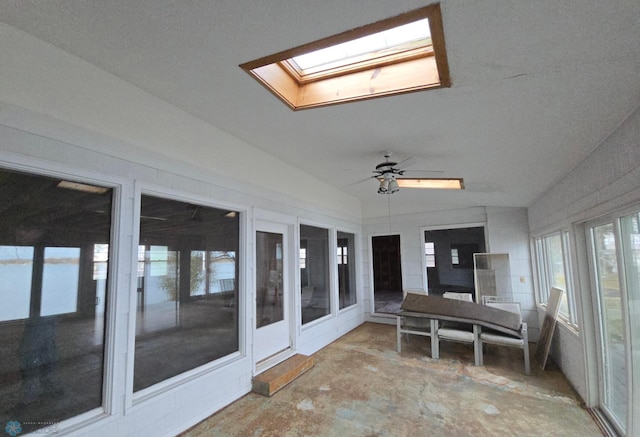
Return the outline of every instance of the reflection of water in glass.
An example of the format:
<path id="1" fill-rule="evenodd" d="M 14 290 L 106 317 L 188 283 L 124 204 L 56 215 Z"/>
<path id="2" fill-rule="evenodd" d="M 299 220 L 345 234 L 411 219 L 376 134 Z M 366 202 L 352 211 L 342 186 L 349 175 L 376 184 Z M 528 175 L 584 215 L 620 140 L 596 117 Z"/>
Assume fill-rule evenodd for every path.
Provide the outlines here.
<path id="1" fill-rule="evenodd" d="M 29 317 L 29 311 L 32 270 L 33 248 L 28 246 L 0 246 L 0 299 L 3 304 L 0 308 L 0 321 L 15 320 Z"/>
<path id="2" fill-rule="evenodd" d="M 0 264 L 0 300 L 3 302 L 0 306 L 0 321 L 4 321 L 28 318 L 29 314 L 32 271 L 32 264 Z"/>
<path id="3" fill-rule="evenodd" d="M 77 311 L 77 304 L 80 248 L 57 248 L 47 247 L 44 252 L 45 258 L 42 281 L 41 311 L 40 315 L 45 316 L 73 312 Z M 0 308 L 0 321 L 23 319 L 29 317 L 30 309 L 34 247 L 6 246 L 0 246 L 0 298 L 4 304 Z"/>
<path id="4" fill-rule="evenodd" d="M 42 293 L 41 308 L 40 315 L 45 316 L 49 315 L 69 313 L 77 311 L 77 302 L 79 279 L 79 268 L 80 248 L 55 248 L 47 247 L 45 250 L 45 260 L 43 272 Z"/>
<path id="5" fill-rule="evenodd" d="M 41 312 L 42 316 L 75 312 L 77 304 L 78 284 L 78 264 L 49 264 L 45 263 L 43 274 Z M 29 317 L 32 271 L 32 263 L 27 264 L 0 264 L 0 298 L 4 304 L 0 306 L 0 321 L 23 319 Z"/>

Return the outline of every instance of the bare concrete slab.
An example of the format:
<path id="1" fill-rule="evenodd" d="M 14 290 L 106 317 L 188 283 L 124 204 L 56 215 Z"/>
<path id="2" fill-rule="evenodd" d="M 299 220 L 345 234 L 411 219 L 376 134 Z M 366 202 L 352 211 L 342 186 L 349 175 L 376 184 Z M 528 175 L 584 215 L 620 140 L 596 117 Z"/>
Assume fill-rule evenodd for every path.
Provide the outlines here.
<path id="1" fill-rule="evenodd" d="M 253 393 L 248 394 L 184 433 L 186 437 L 217 436 L 335 436 L 340 437 L 365 436 L 554 436 L 581 437 L 602 436 L 601 432 L 560 370 L 552 364 L 544 371 L 534 365 L 530 377 L 522 373 L 522 352 L 516 349 L 487 346 L 484 368 L 473 366 L 473 349 L 467 344 L 449 343 L 442 348 L 439 360 L 430 359 L 429 338 L 409 335 L 409 341 L 403 339 L 402 353 L 396 353 L 395 326 L 366 323 L 314 354 L 314 371 L 307 372 L 269 398 Z"/>

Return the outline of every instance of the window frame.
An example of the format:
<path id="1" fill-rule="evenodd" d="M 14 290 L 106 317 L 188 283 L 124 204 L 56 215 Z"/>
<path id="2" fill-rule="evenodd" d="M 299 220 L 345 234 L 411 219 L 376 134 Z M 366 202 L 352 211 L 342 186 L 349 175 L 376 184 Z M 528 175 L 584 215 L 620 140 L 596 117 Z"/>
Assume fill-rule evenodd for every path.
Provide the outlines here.
<path id="1" fill-rule="evenodd" d="M 536 297 L 538 305 L 545 308 L 549 297 L 550 287 L 559 285 L 554 284 L 552 277 L 553 271 L 551 267 L 549 239 L 555 237 L 560 237 L 560 243 L 562 259 L 562 265 L 565 283 L 565 294 L 567 301 L 568 314 L 561 312 L 558 313 L 558 319 L 562 321 L 575 330 L 579 328 L 574 287 L 572 254 L 570 248 L 570 232 L 565 228 L 552 231 L 532 237 L 532 246 L 533 256 L 532 258 L 535 262 Z"/>
<path id="2" fill-rule="evenodd" d="M 131 212 L 130 204 L 122 200 L 133 196 L 133 183 L 127 179 L 119 176 L 98 171 L 91 171 L 54 162 L 44 162 L 31 157 L 15 155 L 0 151 L 0 169 L 10 171 L 22 172 L 30 175 L 61 179 L 82 184 L 95 185 L 112 190 L 111 223 L 108 259 L 126 259 L 129 240 L 125 234 L 132 231 L 130 219 Z M 104 312 L 104 326 L 102 386 L 102 405 L 64 420 L 64 424 L 56 428 L 61 432 L 92 422 L 106 415 L 110 415 L 122 408 L 122 398 L 117 392 L 117 382 L 121 374 L 126 371 L 126 367 L 119 358 L 120 347 L 116 341 L 117 334 L 116 323 L 118 318 L 116 302 L 127 299 L 129 295 L 128 269 L 127 262 L 108 262 L 106 274 L 110 278 L 105 289 L 106 297 Z"/>
<path id="3" fill-rule="evenodd" d="M 336 247 L 336 259 L 334 263 L 335 275 L 335 284 L 332 280 L 332 285 L 336 288 L 335 293 L 335 297 L 338 313 L 352 309 L 359 306 L 360 302 L 360 299 L 358 291 L 358 283 L 359 273 L 357 260 L 358 246 L 358 234 L 352 230 L 344 230 L 340 228 L 336 228 L 334 232 Z M 348 265 L 349 269 L 353 269 L 353 281 L 351 293 L 353 293 L 355 301 L 351 304 L 341 308 L 340 304 L 339 265 Z M 340 246 L 339 242 L 340 238 L 340 234 L 350 234 L 353 238 L 353 245 L 351 253 L 344 254 L 344 251 L 340 256 L 338 253 L 341 247 L 348 248 L 348 246 Z M 340 264 L 340 257 L 347 261 L 345 264 Z"/>
<path id="4" fill-rule="evenodd" d="M 237 260 L 239 272 L 238 281 L 238 350 L 230 354 L 201 365 L 134 392 L 134 368 L 136 333 L 136 329 L 130 329 L 128 333 L 127 365 L 126 370 L 125 411 L 135 408 L 144 403 L 150 401 L 166 392 L 187 382 L 220 369 L 249 355 L 248 345 L 246 339 L 249 328 L 246 313 L 246 288 L 249 281 L 247 263 L 247 256 L 249 249 L 247 238 L 248 220 L 247 208 L 238 204 L 212 201 L 210 197 L 200 195 L 140 181 L 136 181 L 134 186 L 133 225 L 133 231 L 130 258 L 130 272 L 137 272 L 138 266 L 138 244 L 140 237 L 141 200 L 143 195 L 159 197 L 163 199 L 200 205 L 206 207 L 236 211 L 239 215 L 239 252 L 246 254 L 240 254 Z M 129 293 L 129 326 L 136 326 L 137 293 Z M 130 274 L 130 290 L 136 290 L 138 286 L 137 274 Z"/>
<path id="5" fill-rule="evenodd" d="M 424 241 L 424 255 L 426 263 L 426 268 L 436 268 L 435 242 L 431 241 Z"/>
<path id="6" fill-rule="evenodd" d="M 302 233 L 301 229 L 303 226 L 327 231 L 327 251 L 325 260 L 327 268 L 327 292 L 329 301 L 327 314 L 308 321 L 305 323 L 303 318 L 302 293 L 302 275 L 300 263 L 300 258 L 296 256 L 296 263 L 295 263 L 297 279 L 296 284 L 296 292 L 300 298 L 296 301 L 297 309 L 296 315 L 297 319 L 296 322 L 302 331 L 309 329 L 326 320 L 335 317 L 338 311 L 337 260 L 337 232 L 335 228 L 325 224 L 309 221 L 299 221 L 297 226 L 296 253 L 300 253 L 302 238 Z M 308 245 L 305 246 L 307 250 L 305 259 L 306 265 L 305 269 L 309 268 L 309 254 Z M 308 269 L 305 273 L 308 275 Z"/>
<path id="7" fill-rule="evenodd" d="M 585 326 L 592 330 L 591 334 L 595 336 L 593 343 L 596 347 L 594 377 L 595 388 L 594 403 L 596 413 L 605 424 L 608 429 L 614 429 L 618 434 L 635 435 L 638 427 L 636 416 L 638 394 L 635 389 L 637 364 L 634 360 L 634 349 L 638 349 L 634 342 L 634 329 L 638 325 L 633 323 L 634 315 L 630 297 L 626 262 L 628 254 L 625 250 L 623 227 L 623 219 L 630 215 L 640 214 L 640 204 L 636 202 L 610 212 L 580 223 L 580 229 L 585 240 L 589 282 L 588 289 L 590 293 L 588 299 L 592 310 L 596 315 L 599 310 L 600 298 L 598 291 L 597 267 L 592 244 L 593 240 L 593 232 L 595 228 L 609 223 L 613 225 L 615 258 L 617 263 L 617 275 L 622 303 L 622 312 L 625 341 L 625 364 L 629 389 L 627 393 L 628 405 L 627 415 L 625 423 L 621 424 L 602 403 L 605 398 L 603 391 L 602 380 L 603 357 L 600 353 L 603 349 L 602 334 L 602 320 L 585 321 Z"/>

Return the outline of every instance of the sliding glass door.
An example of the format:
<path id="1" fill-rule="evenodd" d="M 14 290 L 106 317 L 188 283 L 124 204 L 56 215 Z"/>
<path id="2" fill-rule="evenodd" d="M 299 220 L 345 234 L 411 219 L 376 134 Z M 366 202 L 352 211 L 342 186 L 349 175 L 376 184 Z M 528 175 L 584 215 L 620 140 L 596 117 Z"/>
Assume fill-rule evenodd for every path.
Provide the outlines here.
<path id="1" fill-rule="evenodd" d="M 640 385 L 640 349 L 638 345 L 640 341 L 640 240 L 640 217 L 637 211 L 632 213 L 609 217 L 606 221 L 590 224 L 588 228 L 590 245 L 592 274 L 595 290 L 596 322 L 599 353 L 598 367 L 599 379 L 599 407 L 621 434 L 631 435 L 640 425 L 633 422 L 640 408 L 636 392 Z"/>
<path id="2" fill-rule="evenodd" d="M 622 257 L 625 286 L 627 294 L 627 304 L 630 339 L 628 343 L 629 353 L 631 357 L 631 383 L 628 388 L 631 394 L 629 398 L 631 403 L 628 410 L 630 429 L 628 435 L 638 435 L 640 431 L 640 210 L 625 216 L 620 219 Z"/>

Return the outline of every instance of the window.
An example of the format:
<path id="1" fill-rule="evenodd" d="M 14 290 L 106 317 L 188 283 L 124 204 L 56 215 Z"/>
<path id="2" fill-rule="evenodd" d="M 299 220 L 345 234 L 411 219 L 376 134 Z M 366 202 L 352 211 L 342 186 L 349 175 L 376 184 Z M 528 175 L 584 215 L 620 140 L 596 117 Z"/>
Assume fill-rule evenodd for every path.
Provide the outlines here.
<path id="1" fill-rule="evenodd" d="M 434 242 L 426 242 L 425 244 L 426 266 L 428 268 L 432 268 L 436 267 L 435 249 L 435 245 Z"/>
<path id="2" fill-rule="evenodd" d="M 337 257 L 338 279 L 338 286 L 339 308 L 342 309 L 350 306 L 356 304 L 356 289 L 355 266 L 355 262 L 351 254 L 355 253 L 355 235 L 350 233 L 342 232 L 338 231 L 337 236 Z"/>
<path id="3" fill-rule="evenodd" d="M 53 419 L 58 422 L 102 406 L 103 394 L 105 305 L 109 265 L 109 244 L 111 229 L 112 189 L 0 169 L 0 262 L 0 415 L 20 422 L 24 433 L 35 433 Z"/>
<path id="4" fill-rule="evenodd" d="M 571 284 L 571 267 L 568 246 L 568 231 L 551 234 L 535 239 L 535 246 L 539 291 L 538 289 L 540 303 L 546 303 L 548 299 L 551 287 L 556 287 L 565 290 L 561 303 L 559 314 L 566 321 L 577 326 L 577 319 L 575 311 L 575 306 Z"/>
<path id="5" fill-rule="evenodd" d="M 134 391 L 140 390 L 187 371 L 238 351 L 239 346 L 238 321 L 238 287 L 239 215 L 224 210 L 146 195 L 141 196 L 140 238 L 138 250 L 138 278 L 134 373 Z"/>
<path id="6" fill-rule="evenodd" d="M 343 265 L 348 264 L 348 258 L 347 254 L 348 250 L 347 246 L 343 246 L 339 245 L 344 243 L 340 241 L 339 241 L 338 244 L 339 244 L 337 248 L 337 261 L 338 265 Z"/>
<path id="7" fill-rule="evenodd" d="M 283 65 L 293 70 L 292 74 L 299 82 L 304 83 L 329 77 L 364 67 L 369 68 L 371 63 L 392 62 L 410 56 L 415 56 L 416 50 L 433 52 L 428 18 L 425 18 L 402 25 L 313 51 L 282 61 Z"/>
<path id="8" fill-rule="evenodd" d="M 449 76 L 439 4 L 434 4 L 391 18 L 243 64 L 241 67 L 294 110 L 315 107 L 407 92 L 450 86 Z"/>
<path id="9" fill-rule="evenodd" d="M 299 250 L 299 256 L 300 268 L 302 269 L 306 269 L 306 248 L 302 247 Z"/>
<path id="10" fill-rule="evenodd" d="M 481 253 L 479 244 L 473 243 L 452 243 L 450 246 L 451 262 L 452 268 L 461 269 L 473 269 L 473 255 L 476 253 Z"/>
<path id="11" fill-rule="evenodd" d="M 301 288 L 302 325 L 320 318 L 330 313 L 330 289 L 329 266 L 329 233 L 327 229 L 304 225 L 300 225 L 300 247 L 305 249 L 305 267 L 300 266 Z"/>
<path id="12" fill-rule="evenodd" d="M 453 266 L 456 266 L 460 264 L 459 257 L 458 249 L 456 248 L 451 248 L 451 261 Z"/>

